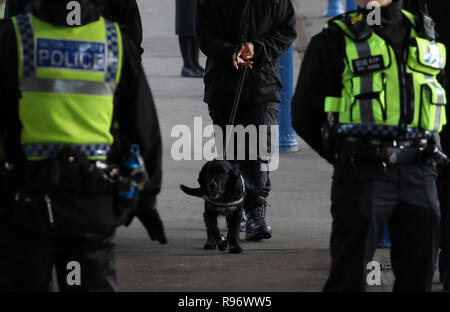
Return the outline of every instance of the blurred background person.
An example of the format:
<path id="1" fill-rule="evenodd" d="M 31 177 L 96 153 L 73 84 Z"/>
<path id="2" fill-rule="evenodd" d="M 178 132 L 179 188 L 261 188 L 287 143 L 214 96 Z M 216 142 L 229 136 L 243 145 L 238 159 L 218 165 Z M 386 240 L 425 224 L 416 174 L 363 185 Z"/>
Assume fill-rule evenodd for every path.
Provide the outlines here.
<path id="1" fill-rule="evenodd" d="M 176 35 L 178 35 L 180 49 L 184 63 L 181 72 L 181 77 L 188 77 L 199 78 L 204 76 L 205 70 L 199 65 L 199 56 L 200 48 L 195 33 L 195 21 L 197 0 L 176 0 Z"/>

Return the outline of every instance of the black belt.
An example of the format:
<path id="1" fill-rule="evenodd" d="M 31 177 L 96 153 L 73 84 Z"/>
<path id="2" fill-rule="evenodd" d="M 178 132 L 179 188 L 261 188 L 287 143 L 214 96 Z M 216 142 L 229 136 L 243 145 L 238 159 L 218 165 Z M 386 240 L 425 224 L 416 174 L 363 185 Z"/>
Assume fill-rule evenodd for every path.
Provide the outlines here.
<path id="1" fill-rule="evenodd" d="M 422 142 L 414 141 L 410 140 L 406 141 L 402 141 L 388 140 L 389 141 L 377 140 L 367 141 L 352 137 L 342 138 L 338 148 L 337 159 L 341 161 L 350 162 L 364 162 L 381 163 L 385 165 L 404 164 L 423 164 L 428 160 L 427 149 L 427 145 Z"/>

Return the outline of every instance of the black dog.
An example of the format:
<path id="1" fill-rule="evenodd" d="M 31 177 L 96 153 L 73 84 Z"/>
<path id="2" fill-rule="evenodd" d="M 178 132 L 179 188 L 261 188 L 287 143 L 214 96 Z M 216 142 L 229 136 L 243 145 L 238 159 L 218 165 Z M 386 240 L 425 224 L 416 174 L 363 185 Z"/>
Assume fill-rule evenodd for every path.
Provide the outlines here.
<path id="1" fill-rule="evenodd" d="M 194 189 L 181 185 L 180 188 L 188 195 L 204 198 L 205 202 L 204 219 L 207 230 L 207 241 L 204 247 L 206 249 L 215 249 L 217 245 L 220 251 L 225 251 L 229 244 L 229 253 L 241 253 L 242 249 L 238 242 L 245 192 L 244 182 L 239 171 L 232 166 L 228 161 L 222 160 L 214 160 L 206 163 L 200 172 L 198 181 L 201 188 Z M 217 221 L 219 215 L 227 216 L 226 217 L 228 231 L 226 240 L 219 231 Z"/>

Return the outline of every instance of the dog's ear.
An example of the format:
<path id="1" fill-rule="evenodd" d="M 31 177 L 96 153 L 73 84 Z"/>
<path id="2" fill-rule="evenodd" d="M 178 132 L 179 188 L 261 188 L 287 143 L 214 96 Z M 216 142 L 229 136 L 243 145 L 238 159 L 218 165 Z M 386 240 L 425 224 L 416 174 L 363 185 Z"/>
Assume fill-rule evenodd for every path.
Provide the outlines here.
<path id="1" fill-rule="evenodd" d="M 240 172 L 236 169 L 233 169 L 230 173 L 230 178 L 228 183 L 227 192 L 228 196 L 230 196 L 234 199 L 238 199 L 242 197 L 244 195 L 243 191 L 243 187 L 246 187 L 242 185 L 243 181 L 242 181 Z"/>
<path id="2" fill-rule="evenodd" d="M 203 193 L 201 189 L 202 188 L 191 188 L 184 185 L 180 185 L 180 189 L 185 193 L 191 196 L 200 197 L 200 198 L 203 197 Z"/>
<path id="3" fill-rule="evenodd" d="M 200 186 L 200 188 L 203 194 L 207 194 L 207 188 L 206 190 L 207 182 L 207 172 L 209 167 L 208 164 L 210 163 L 206 163 L 202 168 L 199 174 L 198 182 Z"/>

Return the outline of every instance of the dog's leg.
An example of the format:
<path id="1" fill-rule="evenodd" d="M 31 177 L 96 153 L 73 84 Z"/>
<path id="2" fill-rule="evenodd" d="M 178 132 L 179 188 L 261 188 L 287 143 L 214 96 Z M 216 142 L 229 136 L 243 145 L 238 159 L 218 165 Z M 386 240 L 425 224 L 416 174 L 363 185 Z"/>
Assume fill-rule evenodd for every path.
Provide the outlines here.
<path id="1" fill-rule="evenodd" d="M 242 215 L 240 210 L 228 215 L 227 215 L 226 219 L 227 221 L 227 225 L 228 229 L 227 238 L 229 245 L 229 252 L 232 253 L 241 253 L 242 249 L 239 245 L 238 240 L 239 242 L 240 224 Z"/>
<path id="2" fill-rule="evenodd" d="M 204 215 L 204 220 L 207 230 L 207 241 L 204 246 L 204 249 L 215 249 L 216 247 L 220 241 L 220 237 L 221 237 L 218 227 L 217 222 L 217 214 L 207 209 L 206 208 L 203 217 Z M 220 245 L 219 248 L 220 250 Z"/>

